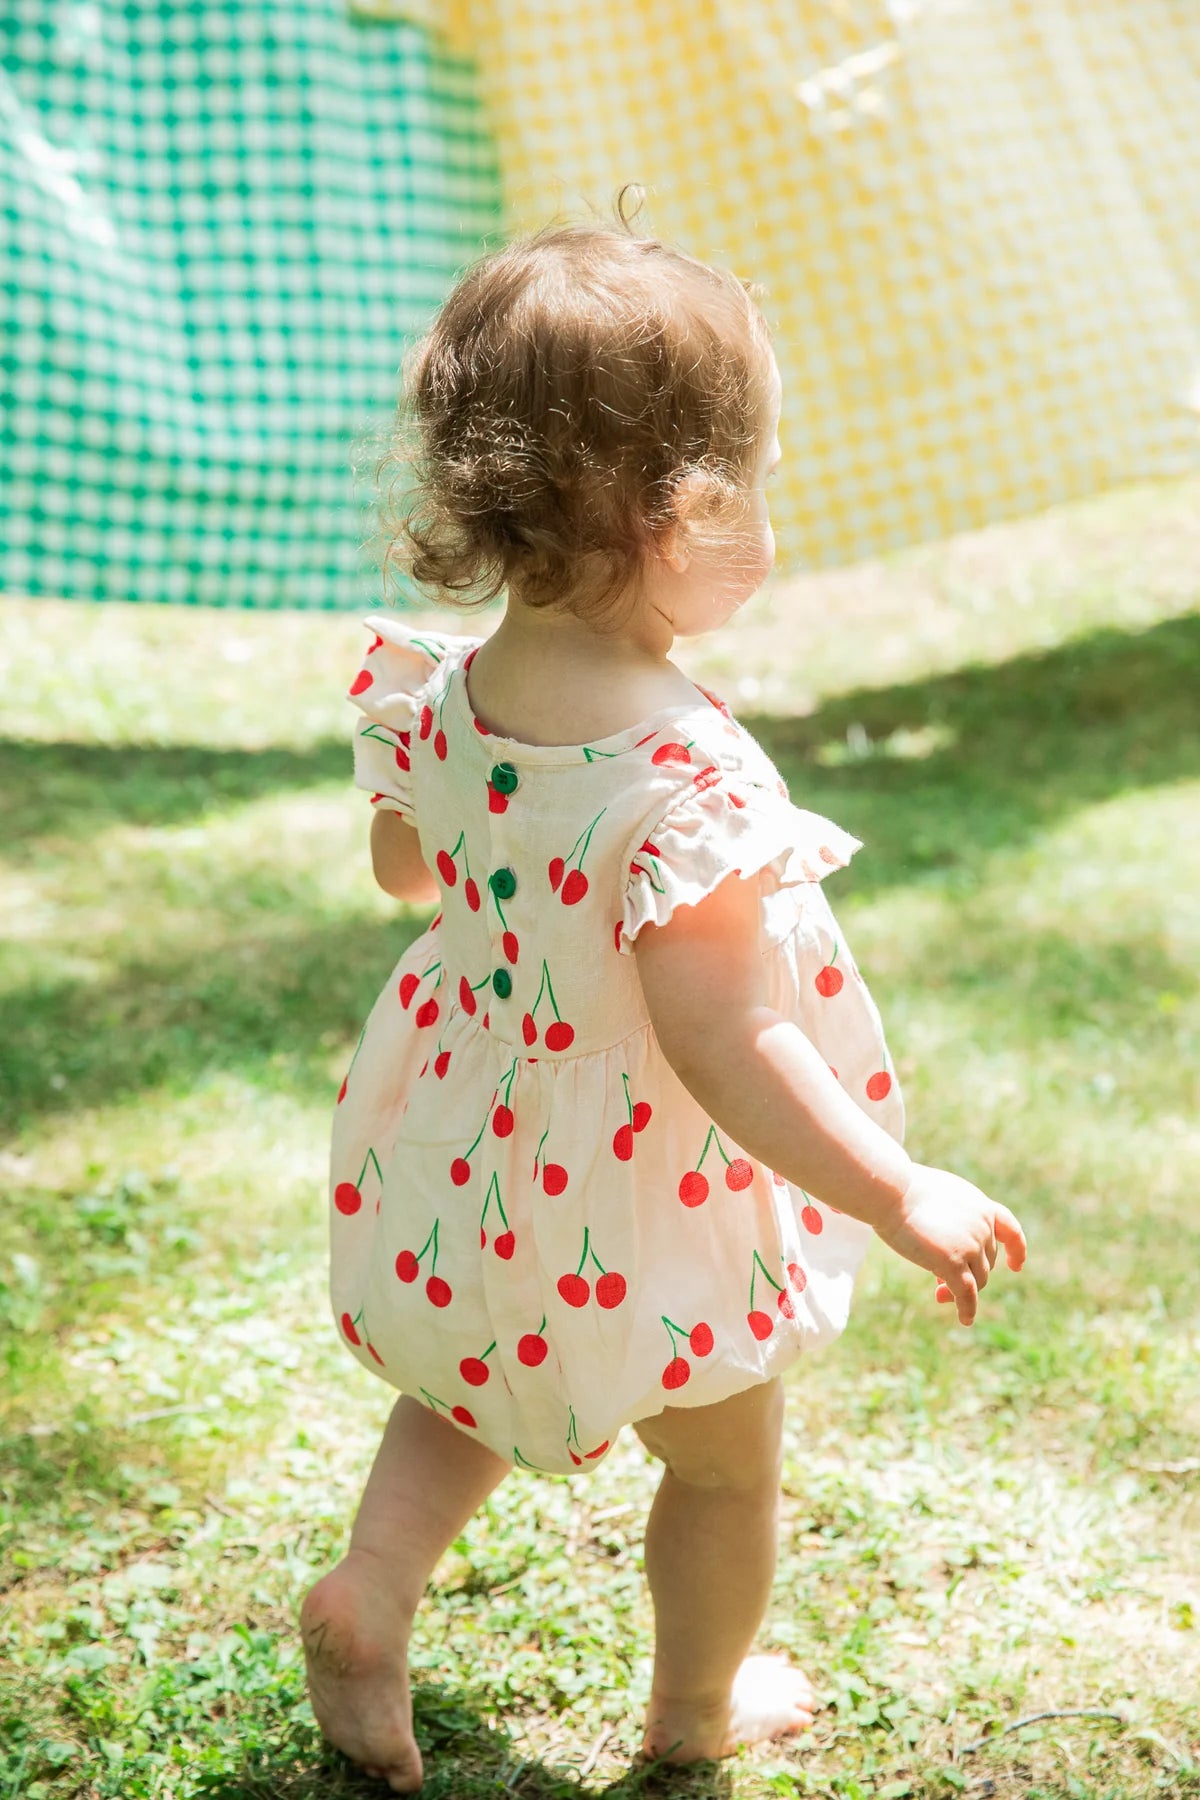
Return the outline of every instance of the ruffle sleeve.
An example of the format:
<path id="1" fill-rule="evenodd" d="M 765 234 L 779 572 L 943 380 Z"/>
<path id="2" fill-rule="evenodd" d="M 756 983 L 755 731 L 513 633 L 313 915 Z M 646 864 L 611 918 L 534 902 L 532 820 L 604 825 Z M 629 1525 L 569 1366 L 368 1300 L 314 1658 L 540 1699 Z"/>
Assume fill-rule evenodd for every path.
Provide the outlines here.
<path id="1" fill-rule="evenodd" d="M 762 876 L 766 893 L 820 880 L 847 864 L 861 842 L 825 817 L 792 805 L 785 796 L 759 785 L 724 776 L 694 790 L 668 808 L 632 853 L 618 943 L 621 952 L 629 953 L 639 932 L 647 924 L 664 925 L 678 906 L 699 904 L 729 875 Z"/>
<path id="2" fill-rule="evenodd" d="M 368 792 L 376 809 L 396 811 L 412 822 L 411 736 L 419 721 L 423 693 L 456 640 L 406 627 L 387 615 L 372 615 L 363 622 L 372 639 L 347 694 L 362 715 L 354 726 L 354 784 Z"/>

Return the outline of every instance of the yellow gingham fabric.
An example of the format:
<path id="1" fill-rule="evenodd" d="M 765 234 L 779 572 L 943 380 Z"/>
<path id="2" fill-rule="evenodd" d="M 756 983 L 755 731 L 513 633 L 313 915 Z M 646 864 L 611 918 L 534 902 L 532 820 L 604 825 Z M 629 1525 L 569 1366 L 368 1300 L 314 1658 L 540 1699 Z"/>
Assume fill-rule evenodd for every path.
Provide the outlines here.
<path id="1" fill-rule="evenodd" d="M 1200 6 L 1185 0 L 608 0 L 365 0 L 365 10 L 394 9 L 443 31 L 476 59 L 500 152 L 509 225 L 522 229 L 564 214 L 608 213 L 620 184 L 636 179 L 651 190 L 640 224 L 762 285 L 785 384 L 784 465 L 773 504 L 784 552 L 814 565 L 840 562 L 1022 513 L 1133 478 L 1181 474 L 1196 466 L 1200 396 L 1200 264 L 1194 223 L 1200 190 Z"/>

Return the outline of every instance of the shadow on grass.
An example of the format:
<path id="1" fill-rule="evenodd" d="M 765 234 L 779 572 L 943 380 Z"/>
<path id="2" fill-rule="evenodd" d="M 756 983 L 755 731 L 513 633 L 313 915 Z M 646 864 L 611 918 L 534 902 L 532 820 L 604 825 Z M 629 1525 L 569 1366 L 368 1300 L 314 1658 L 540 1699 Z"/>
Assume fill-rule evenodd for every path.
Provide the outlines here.
<path id="1" fill-rule="evenodd" d="M 1080 809 L 1127 792 L 1200 776 L 1200 616 L 1167 620 L 1143 633 L 1097 632 L 1042 655 L 1026 655 L 997 666 L 973 667 L 892 688 L 837 696 L 808 717 L 746 717 L 745 722 L 777 761 L 797 803 L 832 816 L 866 840 L 870 855 L 857 859 L 841 891 L 874 892 L 930 871 L 958 870 L 969 879 L 995 851 L 1015 848 Z"/>
<path id="2" fill-rule="evenodd" d="M 1049 650 L 899 685 L 838 695 L 807 716 L 742 716 L 788 774 L 798 803 L 836 805 L 871 823 L 873 843 L 891 853 L 873 879 L 885 884 L 924 864 L 1016 842 L 1074 808 L 1126 790 L 1200 772 L 1200 616 L 1183 616 L 1136 634 L 1104 629 Z M 222 750 L 199 745 L 105 745 L 0 741 L 0 841 L 8 848 L 54 832 L 90 833 L 116 822 L 169 825 L 226 804 L 350 779 L 349 730 L 346 738 L 320 742 L 306 749 Z"/>
<path id="3" fill-rule="evenodd" d="M 270 748 L 254 751 L 187 746 L 0 740 L 0 841 L 11 860 L 21 846 L 33 847 L 41 836 L 90 836 L 115 824 L 168 826 L 276 792 L 292 792 L 318 785 L 350 782 L 353 769 L 349 731 L 345 740 L 325 740 L 306 749 Z"/>
<path id="4" fill-rule="evenodd" d="M 830 813 L 868 840 L 870 852 L 838 880 L 836 898 L 932 877 L 977 885 L 991 857 L 1050 826 L 1077 808 L 1129 790 L 1200 775 L 1200 619 L 1177 619 L 1137 635 L 1101 632 L 1051 653 L 831 701 L 811 717 L 748 720 L 788 776 L 798 802 Z M 228 927 L 215 946 L 155 952 L 152 922 L 107 980 L 64 978 L 12 987 L 0 1006 L 0 1065 L 14 1122 L 116 1100 L 160 1085 L 184 1093 L 207 1072 L 228 1072 L 311 1099 L 333 1091 L 328 1045 L 352 1040 L 391 967 L 425 921 L 412 915 L 392 923 L 326 917 L 315 924 L 303 898 L 285 892 L 246 930 L 232 877 L 226 906 L 218 879 L 207 905 Z M 42 790 L 18 803 L 53 833 L 57 815 L 85 816 L 93 788 L 112 816 L 178 818 L 204 806 L 347 773 L 347 749 L 339 743 L 304 752 L 222 753 L 198 749 L 87 751 L 71 745 L 43 749 L 24 775 Z M 1161 990 L 1183 991 L 1192 979 L 1152 943 L 1049 940 L 1021 933 L 1022 966 L 1053 965 L 1053 981 L 1027 983 L 1026 1004 L 1056 1014 L 1030 1023 L 1068 1024 L 1092 995 L 1103 994 L 1109 1020 L 1136 1030 L 1142 1007 L 1126 979 L 1132 963 Z M 978 923 L 960 942 L 938 942 L 943 979 L 972 983 L 984 975 Z M 107 790 L 88 763 L 95 756 L 109 772 Z"/>

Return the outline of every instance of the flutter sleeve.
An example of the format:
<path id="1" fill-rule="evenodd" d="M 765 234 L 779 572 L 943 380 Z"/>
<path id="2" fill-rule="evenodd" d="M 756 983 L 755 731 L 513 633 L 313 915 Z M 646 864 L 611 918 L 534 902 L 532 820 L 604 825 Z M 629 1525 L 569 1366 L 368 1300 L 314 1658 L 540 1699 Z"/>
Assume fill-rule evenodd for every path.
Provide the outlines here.
<path id="1" fill-rule="evenodd" d="M 368 792 L 376 809 L 398 812 L 411 823 L 414 817 L 411 760 L 411 736 L 419 724 L 424 692 L 455 640 L 405 627 L 389 616 L 374 615 L 363 621 L 371 639 L 360 668 L 347 692 L 361 715 L 356 721 L 354 740 L 354 784 Z"/>
<path id="2" fill-rule="evenodd" d="M 714 771 L 709 785 L 696 786 L 663 813 L 631 855 L 618 947 L 627 954 L 645 924 L 664 925 L 679 906 L 699 904 L 729 875 L 762 878 L 765 893 L 816 881 L 847 864 L 861 843 L 827 818 L 797 807 L 775 790 Z"/>

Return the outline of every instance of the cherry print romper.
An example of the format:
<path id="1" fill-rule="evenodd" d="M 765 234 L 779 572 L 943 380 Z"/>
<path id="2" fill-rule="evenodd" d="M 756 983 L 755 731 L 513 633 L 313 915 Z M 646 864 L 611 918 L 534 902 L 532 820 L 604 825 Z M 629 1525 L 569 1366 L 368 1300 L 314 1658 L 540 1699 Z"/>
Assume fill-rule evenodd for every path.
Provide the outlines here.
<path id="1" fill-rule="evenodd" d="M 442 912 L 399 961 L 368 1018 L 335 1107 L 331 1189 L 331 1301 L 342 1335 L 362 1364 L 520 1466 L 562 1473 L 600 1461 L 623 1426 L 672 1406 L 710 1405 L 771 1377 L 843 1328 L 870 1229 L 785 1182 L 718 1129 L 682 1086 L 656 1044 L 631 951 L 639 930 L 704 897 L 732 872 L 759 883 L 769 1003 L 801 1026 L 859 1105 L 899 1138 L 902 1106 L 877 1013 L 819 885 L 860 846 L 830 821 L 792 806 L 771 760 L 716 699 L 697 689 L 696 701 L 588 746 L 534 747 L 487 733 L 472 715 L 466 686 L 473 641 L 414 632 L 386 615 L 367 620 L 373 640 L 349 692 L 362 712 L 355 738 L 356 782 L 415 826 L 442 893 Z"/>

